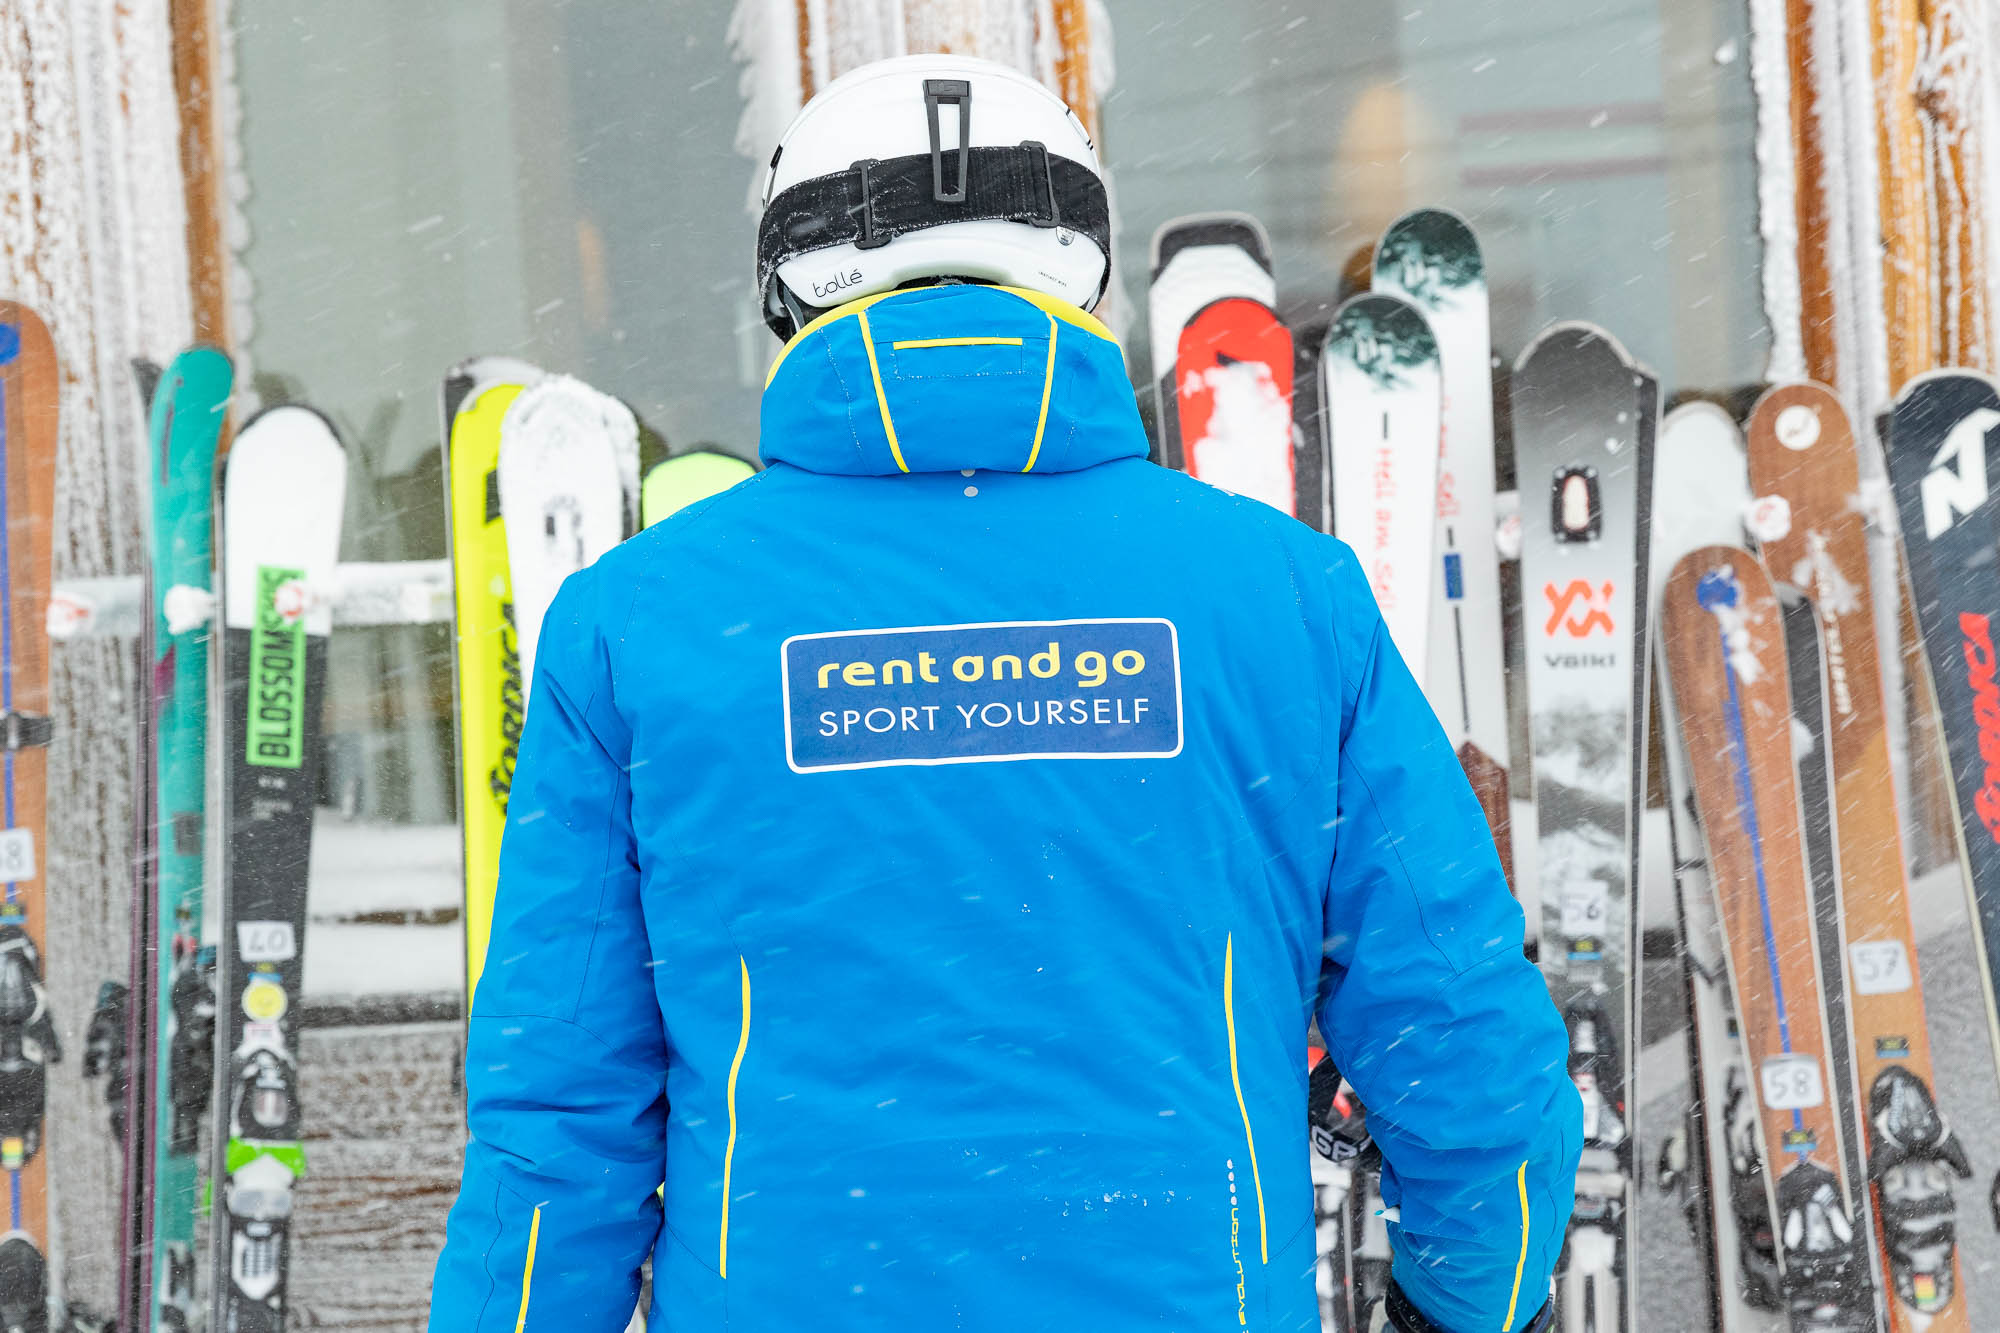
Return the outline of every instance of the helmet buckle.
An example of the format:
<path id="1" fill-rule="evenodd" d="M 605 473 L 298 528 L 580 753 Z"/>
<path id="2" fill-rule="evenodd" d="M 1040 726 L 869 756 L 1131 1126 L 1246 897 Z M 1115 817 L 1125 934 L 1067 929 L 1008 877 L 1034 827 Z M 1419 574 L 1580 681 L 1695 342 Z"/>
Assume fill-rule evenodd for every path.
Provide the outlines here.
<path id="1" fill-rule="evenodd" d="M 1046 145 L 1038 141 L 1026 140 L 1020 145 L 1035 160 L 1034 180 L 1043 190 L 1043 200 L 1037 202 L 1035 212 L 1022 220 L 1037 228 L 1052 229 L 1061 225 L 1060 208 Z"/>
<path id="2" fill-rule="evenodd" d="M 970 130 L 969 107 L 971 93 L 969 79 L 926 79 L 923 86 L 928 122 L 933 181 L 933 201 L 943 203 L 962 203 L 966 201 L 969 169 Z M 959 135 L 956 187 L 951 192 L 944 189 L 943 153 L 940 122 L 940 107 L 945 104 L 957 106 Z"/>
<path id="3" fill-rule="evenodd" d="M 880 165 L 879 159 L 869 158 L 854 162 L 853 169 L 858 177 L 860 195 L 859 212 L 859 236 L 854 242 L 855 248 L 865 250 L 880 248 L 895 238 L 895 231 L 891 229 L 878 230 L 875 219 L 872 168 Z"/>

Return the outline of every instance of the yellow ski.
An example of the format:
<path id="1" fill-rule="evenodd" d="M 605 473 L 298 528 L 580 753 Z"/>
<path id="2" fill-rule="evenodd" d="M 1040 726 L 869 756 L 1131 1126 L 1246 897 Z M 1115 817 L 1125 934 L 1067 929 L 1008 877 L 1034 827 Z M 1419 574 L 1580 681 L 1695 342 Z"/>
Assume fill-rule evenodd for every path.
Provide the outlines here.
<path id="1" fill-rule="evenodd" d="M 496 358 L 481 358 L 454 368 L 444 385 L 445 463 L 450 558 L 454 583 L 454 658 L 457 771 L 463 852 L 467 1014 L 479 978 L 490 932 L 500 847 L 525 705 L 505 533 L 499 510 L 496 475 L 502 419 L 513 400 L 541 375 L 529 366 Z"/>

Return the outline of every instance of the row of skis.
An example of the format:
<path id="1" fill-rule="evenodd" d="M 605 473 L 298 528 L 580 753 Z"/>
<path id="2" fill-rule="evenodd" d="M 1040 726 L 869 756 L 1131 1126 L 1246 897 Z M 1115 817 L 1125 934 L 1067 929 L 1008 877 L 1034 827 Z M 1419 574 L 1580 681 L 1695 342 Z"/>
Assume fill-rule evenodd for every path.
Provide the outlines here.
<path id="1" fill-rule="evenodd" d="M 2000 928 L 2000 685 L 1992 619 L 2000 616 L 2000 506 L 1989 502 L 1987 476 L 2000 466 L 2000 393 L 1985 375 L 1942 369 L 1912 382 L 1876 423 L 1892 485 L 1864 488 L 1854 427 L 1839 398 L 1810 382 L 1770 387 L 1745 422 L 1695 400 L 1661 417 L 1658 381 L 1601 328 L 1553 324 L 1519 356 L 1508 379 L 1517 506 L 1497 515 L 1493 368 L 1482 255 L 1463 219 L 1428 208 L 1399 219 L 1374 248 L 1371 290 L 1342 303 L 1329 323 L 1295 333 L 1277 317 L 1270 248 L 1255 220 L 1234 213 L 1185 217 L 1155 235 L 1149 308 L 1162 461 L 1282 509 L 1354 546 L 1394 640 L 1452 740 L 1492 827 L 1529 918 L 1529 947 L 1568 1025 L 1571 1073 L 1585 1100 L 1585 1145 L 1555 1293 L 1559 1329 L 1603 1333 L 1639 1328 L 1633 1219 L 1638 1170 L 1636 1034 L 1641 970 L 1640 845 L 1650 707 L 1660 708 L 1692 1078 L 1687 1128 L 1657 1145 L 1660 1183 L 1683 1195 L 1712 1292 L 1706 1324 L 1725 1333 L 1973 1330 L 1960 1267 L 1954 1181 L 1972 1173 L 1932 1082 L 1936 997 L 1928 1021 L 1896 795 L 1868 534 L 1902 532 L 1901 559 L 1924 642 L 1952 783 L 1980 989 L 1953 1020 L 1983 999 L 1989 1039 Z M 1316 1050 L 1310 1111 L 1319 1189 L 1322 1315 L 1332 1331 L 1378 1327 L 1391 1264 L 1378 1158 L 1354 1090 Z M 1517 559 L 1535 829 L 1510 830 L 1508 693 L 1503 658 L 1502 564 Z"/>
<path id="2" fill-rule="evenodd" d="M 1375 248 L 1372 289 L 1298 334 L 1279 320 L 1269 244 L 1251 218 L 1208 214 L 1167 225 L 1155 239 L 1150 307 L 1162 461 L 1341 535 L 1358 552 L 1396 642 L 1456 747 L 1511 874 L 1518 841 L 1534 951 L 1569 1024 L 1572 1074 L 1586 1096 L 1586 1147 L 1556 1298 L 1564 1330 L 1633 1330 L 1640 836 L 1649 707 L 1661 709 L 1695 1094 L 1688 1132 L 1661 1146 L 1703 1243 L 1720 1330 L 1968 1329 L 1951 1180 L 1970 1171 L 1936 1094 L 1898 819 L 1857 438 L 1840 401 L 1809 383 L 1772 388 L 1746 425 L 1702 402 L 1660 416 L 1658 383 L 1601 329 L 1560 323 L 1539 336 L 1512 367 L 1509 397 L 1519 511 L 1500 515 L 1487 303 L 1479 246 L 1462 219 L 1427 209 L 1398 221 Z M 132 977 L 105 987 L 84 1062 L 107 1079 L 126 1156 L 123 1327 L 279 1330 L 285 1321 L 291 1210 L 301 1172 L 298 1027 L 308 857 L 347 461 L 333 424 L 302 405 L 270 406 L 244 422 L 217 464 L 234 378 L 226 356 L 196 347 L 149 375 L 150 604 Z M 628 407 L 582 383 L 507 358 L 477 358 L 444 377 L 442 425 L 454 610 L 469 997 L 485 951 L 499 846 L 540 623 L 559 582 L 638 528 L 748 475 L 749 464 L 708 452 L 671 457 L 640 478 L 643 431 Z M 0 303 L 0 1143 L 10 1216 L 0 1240 L 0 1333 L 49 1328 L 44 1068 L 60 1056 L 43 986 L 41 882 L 57 366 L 48 333 L 26 308 Z M 1983 943 L 2000 924 L 2000 669 L 1988 620 L 2000 611 L 2000 511 L 1986 497 L 2000 435 L 2000 392 L 1983 376 L 1946 370 L 1913 382 L 1879 424 L 1952 774 L 1988 1020 L 1993 980 Z M 1353 1089 L 1322 1059 L 1312 1076 L 1326 1320 L 1337 1331 L 1377 1324 L 1389 1267 L 1379 1162 Z M 1503 561 L 1517 560 L 1531 755 L 1510 755 L 1501 589 Z M 1508 773 L 1533 771 L 1534 838 L 1509 829 Z M 214 1280 L 201 1310 L 194 1280 L 209 1177 Z M 219 928 L 204 932 L 204 865 L 219 869 Z M 208 768 L 220 774 L 218 834 L 207 836 Z"/>
<path id="3" fill-rule="evenodd" d="M 110 1128 L 123 1150 L 120 1310 L 108 1317 L 63 1301 L 51 1281 L 48 1156 L 43 1147 L 47 1066 L 62 1056 L 45 986 L 43 888 L 50 645 L 81 613 L 50 595 L 59 369 L 49 330 L 30 308 L 0 301 L 0 929 L 0 1164 L 8 1213 L 0 1234 L 0 1333 L 125 1329 L 277 1333 L 285 1327 L 295 1189 L 305 1170 L 299 1095 L 299 1020 L 312 816 L 319 799 L 327 643 L 343 581 L 338 559 L 349 460 L 333 423 L 304 405 L 273 405 L 246 419 L 221 453 L 235 383 L 231 361 L 214 347 L 190 347 L 165 367 L 135 366 L 147 405 L 149 517 L 141 760 L 136 780 L 131 974 L 102 984 L 88 1031 L 83 1073 L 105 1078 Z M 445 446 L 456 593 L 469 919 L 479 923 L 468 975 L 476 979 L 536 627 L 561 580 L 637 529 L 751 474 L 747 462 L 701 451 L 659 461 L 639 484 L 640 428 L 624 404 L 568 377 L 493 358 L 456 367 L 445 379 Z M 197 1292 L 196 1245 L 205 1224 L 211 1247 L 206 1302 Z M 205 870 L 216 871 L 220 897 L 204 929 Z M 209 800 L 222 808 L 211 838 Z"/>

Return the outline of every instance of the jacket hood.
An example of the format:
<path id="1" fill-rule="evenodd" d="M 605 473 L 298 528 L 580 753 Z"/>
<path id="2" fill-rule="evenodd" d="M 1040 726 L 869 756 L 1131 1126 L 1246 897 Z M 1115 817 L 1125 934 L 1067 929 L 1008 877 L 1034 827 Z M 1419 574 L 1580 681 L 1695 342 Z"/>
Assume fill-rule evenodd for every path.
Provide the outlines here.
<path id="1" fill-rule="evenodd" d="M 889 292 L 850 303 L 816 319 L 787 344 L 772 367 L 761 402 L 760 453 L 766 463 L 784 462 L 820 474 L 869 475 L 973 469 L 1026 472 L 1073 471 L 1150 452 L 1119 347 L 1107 328 L 1087 312 L 1039 293 L 993 286 L 956 285 Z"/>

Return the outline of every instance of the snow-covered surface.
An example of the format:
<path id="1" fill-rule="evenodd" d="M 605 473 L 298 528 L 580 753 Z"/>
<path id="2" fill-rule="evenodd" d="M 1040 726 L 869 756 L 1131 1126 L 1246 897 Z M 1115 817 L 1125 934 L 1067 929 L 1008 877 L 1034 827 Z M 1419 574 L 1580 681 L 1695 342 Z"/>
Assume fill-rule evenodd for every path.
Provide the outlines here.
<path id="1" fill-rule="evenodd" d="M 1978 148 L 1977 182 L 1988 210 L 2000 205 L 2000 56 L 2000 15 L 1991 3 L 1971 5 L 1969 17 L 1976 87 L 1972 90 L 1973 104 L 1968 111 L 1972 139 Z M 1987 309 L 1991 320 L 2000 321 L 2000 227 L 1993 226 L 1990 222 L 1984 230 Z M 2000 328 L 1988 328 L 1989 338 L 2000 338 Z"/>
<path id="2" fill-rule="evenodd" d="M 308 1003 L 329 998 L 356 998 L 379 995 L 443 995 L 461 992 L 464 984 L 463 935 L 458 925 L 421 926 L 342 922 L 313 922 L 309 927 L 304 955 L 303 992 Z"/>
<path id="3" fill-rule="evenodd" d="M 309 915 L 314 922 L 388 913 L 437 913 L 457 910 L 462 900 L 460 835 L 456 825 L 406 825 L 350 822 L 322 808 L 316 819 L 310 866 Z"/>
<path id="4" fill-rule="evenodd" d="M 1184 372 L 1184 379 L 1196 381 L 1209 393 L 1213 405 L 1203 437 L 1188 444 L 1189 472 L 1222 489 L 1258 500 L 1289 513 L 1294 489 L 1290 443 L 1292 426 L 1291 400 L 1280 389 L 1269 366 L 1261 361 L 1244 361 Z"/>
<path id="5" fill-rule="evenodd" d="M 216 38 L 212 86 L 209 90 L 216 148 L 220 156 L 221 188 L 218 195 L 224 212 L 223 222 L 229 307 L 228 320 L 236 363 L 237 384 L 250 385 L 254 371 L 251 348 L 254 331 L 254 283 L 241 257 L 250 242 L 249 225 L 244 205 L 251 191 L 244 163 L 241 128 L 243 116 L 236 75 L 236 43 L 233 0 L 210 0 L 211 20 Z"/>
<path id="6" fill-rule="evenodd" d="M 1802 332 L 1802 308 L 1798 264 L 1797 183 L 1791 129 L 1792 110 L 1785 0 L 1751 0 L 1751 77 L 1757 105 L 1755 152 L 1758 164 L 1758 206 L 1760 231 L 1764 245 L 1762 284 L 1764 310 L 1773 338 L 1766 376 L 1774 381 L 1802 378 L 1805 372 Z"/>
<path id="7" fill-rule="evenodd" d="M 457 995 L 464 985 L 463 932 L 456 914 L 462 900 L 459 837 L 456 826 L 350 823 L 322 808 L 315 822 L 309 883 L 309 922 L 304 953 L 304 993 L 309 1002 L 331 998 L 352 999 L 383 995 Z"/>

